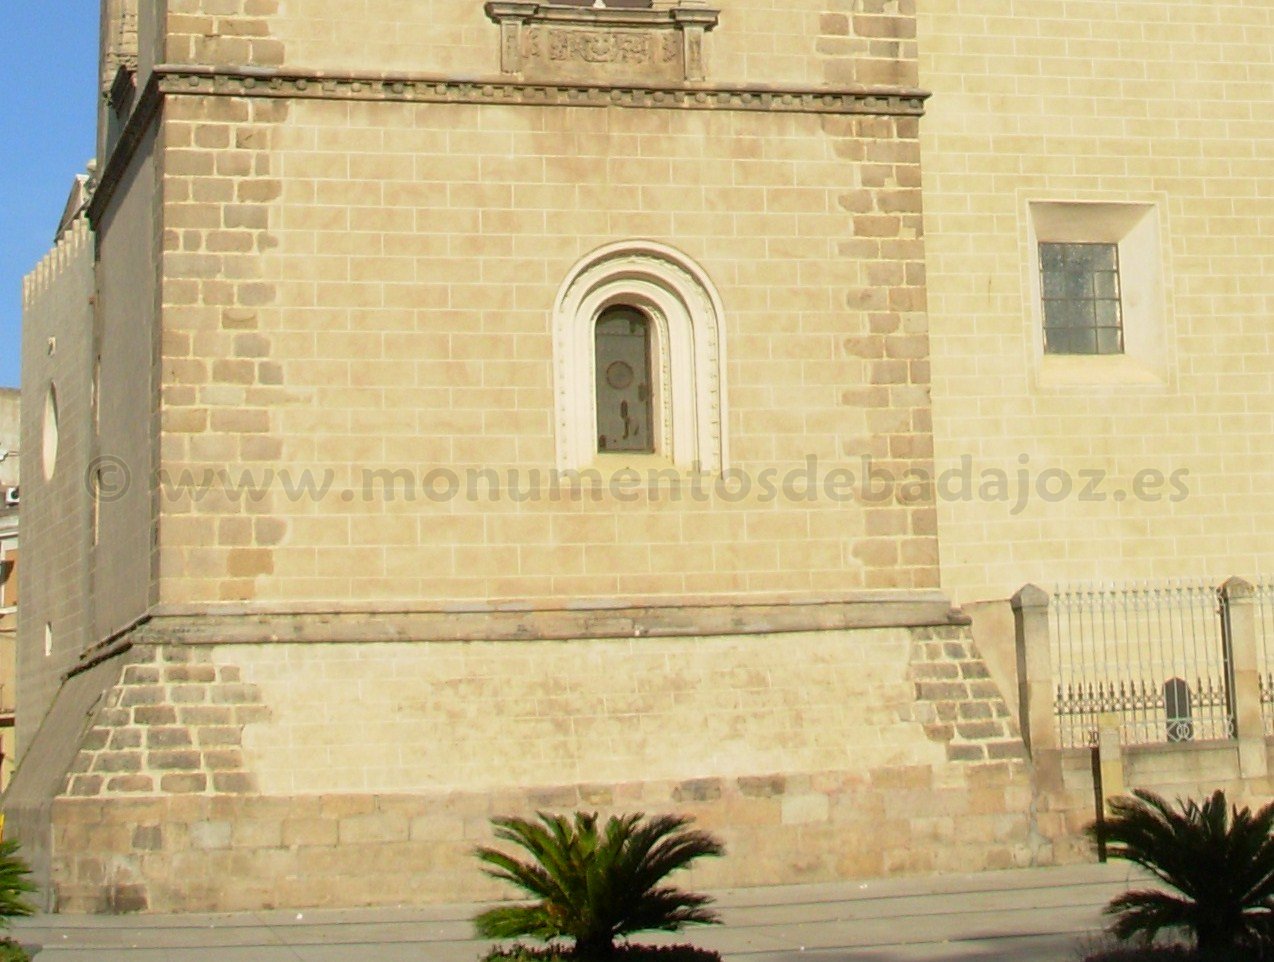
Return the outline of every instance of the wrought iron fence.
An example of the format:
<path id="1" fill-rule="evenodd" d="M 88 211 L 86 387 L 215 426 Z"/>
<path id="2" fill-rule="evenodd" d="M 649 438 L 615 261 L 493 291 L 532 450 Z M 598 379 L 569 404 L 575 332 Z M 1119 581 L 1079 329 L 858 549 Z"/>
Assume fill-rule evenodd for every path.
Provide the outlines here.
<path id="1" fill-rule="evenodd" d="M 1262 712 L 1266 736 L 1274 735 L 1274 578 L 1266 578 L 1256 581 L 1254 597 L 1255 602 L 1254 613 Z"/>
<path id="2" fill-rule="evenodd" d="M 1057 687 L 1055 705 L 1062 747 L 1080 747 L 1094 744 L 1102 723 L 1118 725 L 1124 745 L 1229 738 L 1235 737 L 1232 663 L 1223 626 L 1220 594 L 1213 586 L 1195 582 L 1173 582 L 1151 585 L 1065 586 L 1055 591 L 1049 609 Z"/>

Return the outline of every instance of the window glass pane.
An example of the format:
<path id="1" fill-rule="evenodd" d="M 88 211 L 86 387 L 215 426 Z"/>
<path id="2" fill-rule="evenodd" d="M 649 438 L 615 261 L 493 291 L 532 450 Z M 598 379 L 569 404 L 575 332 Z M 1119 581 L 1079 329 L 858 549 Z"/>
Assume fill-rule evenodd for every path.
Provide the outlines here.
<path id="1" fill-rule="evenodd" d="M 1108 245 L 1083 243 L 1057 245 L 1063 248 L 1063 259 L 1066 269 L 1079 271 L 1091 274 L 1097 270 L 1113 268 L 1113 263 L 1110 262 L 1108 248 L 1114 245 Z"/>
<path id="2" fill-rule="evenodd" d="M 1064 275 L 1059 271 L 1051 271 L 1045 270 L 1042 275 L 1042 293 L 1045 299 L 1065 297 L 1064 282 Z"/>
<path id="3" fill-rule="evenodd" d="M 1076 328 L 1089 327 L 1094 324 L 1093 307 L 1092 302 L 1084 301 L 1057 300 L 1045 302 L 1045 325 L 1049 327 L 1071 327 Z"/>
<path id="4" fill-rule="evenodd" d="M 1116 271 L 1117 246 L 1113 244 L 1086 244 L 1084 245 L 1076 245 L 1083 248 L 1086 254 L 1088 269 L 1092 271 Z"/>
<path id="5" fill-rule="evenodd" d="M 1093 286 L 1092 273 L 1082 265 L 1068 264 L 1062 276 L 1062 296 L 1069 298 L 1089 298 L 1093 296 Z"/>
<path id="6" fill-rule="evenodd" d="M 1067 328 L 1045 328 L 1045 341 L 1046 351 L 1050 353 L 1063 354 L 1077 353 L 1074 346 L 1075 342 L 1072 336 L 1074 332 Z"/>
<path id="7" fill-rule="evenodd" d="M 1120 306 L 1118 301 L 1111 300 L 1095 301 L 1096 315 L 1096 322 L 1098 326 L 1119 327 L 1120 323 Z"/>
<path id="8" fill-rule="evenodd" d="M 1108 329 L 1086 328 L 1047 328 L 1046 333 L 1046 352 L 1057 354 L 1078 354 L 1119 353 L 1098 350 L 1098 331 Z"/>
<path id="9" fill-rule="evenodd" d="M 1097 354 L 1116 354 L 1123 353 L 1122 332 L 1117 328 L 1099 328 L 1097 331 L 1098 347 Z"/>
<path id="10" fill-rule="evenodd" d="M 1121 353 L 1123 346 L 1117 245 L 1098 243 L 1040 243 L 1039 248 L 1043 320 L 1045 331 L 1045 352 L 1061 354 L 1100 354 Z"/>
<path id="11" fill-rule="evenodd" d="M 1118 275 L 1113 272 L 1102 271 L 1094 274 L 1095 292 L 1098 298 L 1118 299 L 1119 295 Z"/>
<path id="12" fill-rule="evenodd" d="M 642 311 L 626 306 L 615 306 L 605 310 L 598 319 L 595 329 L 595 344 L 598 452 L 651 452 L 655 450 L 652 423 L 651 327 L 649 318 Z"/>
<path id="13" fill-rule="evenodd" d="M 1081 244 L 1060 244 L 1064 269 L 1087 269 L 1087 256 L 1086 245 Z"/>

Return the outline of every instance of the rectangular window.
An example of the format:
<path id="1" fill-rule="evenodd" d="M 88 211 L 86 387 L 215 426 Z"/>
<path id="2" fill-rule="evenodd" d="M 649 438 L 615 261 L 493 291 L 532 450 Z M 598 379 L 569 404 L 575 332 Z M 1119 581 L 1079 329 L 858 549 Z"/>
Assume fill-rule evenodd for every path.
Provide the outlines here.
<path id="1" fill-rule="evenodd" d="M 1046 243 L 1039 244 L 1039 259 L 1043 308 L 1045 353 L 1053 354 L 1108 355 L 1124 352 L 1118 245 L 1105 243 Z"/>

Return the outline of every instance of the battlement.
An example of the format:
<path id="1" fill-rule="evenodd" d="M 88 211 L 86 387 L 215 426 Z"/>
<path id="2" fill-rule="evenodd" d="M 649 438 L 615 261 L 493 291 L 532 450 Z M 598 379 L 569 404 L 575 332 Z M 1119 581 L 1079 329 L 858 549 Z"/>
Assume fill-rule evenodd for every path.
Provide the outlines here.
<path id="1" fill-rule="evenodd" d="M 52 248 L 39 262 L 34 269 L 23 278 L 23 312 L 30 310 L 37 300 L 47 295 L 71 264 L 75 263 L 93 243 L 93 234 L 87 218 L 80 217 L 60 236 Z"/>

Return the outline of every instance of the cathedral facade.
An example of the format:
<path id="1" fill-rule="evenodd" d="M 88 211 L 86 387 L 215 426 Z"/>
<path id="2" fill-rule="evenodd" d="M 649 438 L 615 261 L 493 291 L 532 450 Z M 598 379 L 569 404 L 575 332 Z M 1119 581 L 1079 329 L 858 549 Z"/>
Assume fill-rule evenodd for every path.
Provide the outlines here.
<path id="1" fill-rule="evenodd" d="M 1184 21 L 1157 4 L 1020 4 L 906 0 L 538 3 L 423 0 L 105 0 L 99 154 L 88 198 L 25 288 L 24 463 L 17 775 L 5 801 L 7 823 L 34 859 L 50 906 L 66 911 L 174 910 L 448 901 L 491 895 L 471 856 L 493 815 L 567 809 L 684 811 L 724 839 L 731 856 L 699 872 L 700 885 L 741 885 L 1040 864 L 1083 856 L 1077 830 L 1091 813 L 1064 793 L 1024 733 L 1023 585 L 1081 578 L 1256 575 L 1270 556 L 1274 364 L 1270 359 L 1271 262 L 1259 242 L 1273 212 L 1260 148 L 1269 144 L 1271 14 L 1191 3 Z"/>

